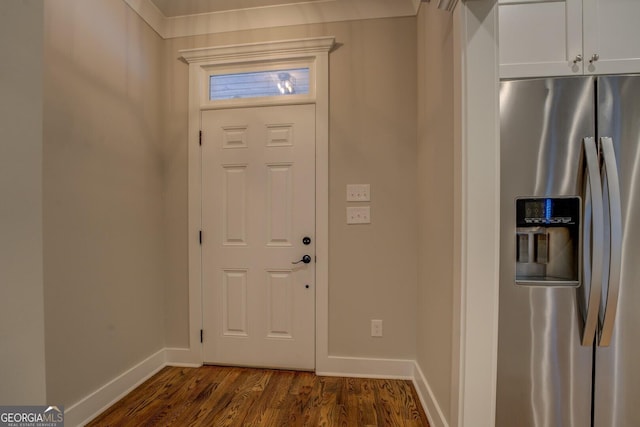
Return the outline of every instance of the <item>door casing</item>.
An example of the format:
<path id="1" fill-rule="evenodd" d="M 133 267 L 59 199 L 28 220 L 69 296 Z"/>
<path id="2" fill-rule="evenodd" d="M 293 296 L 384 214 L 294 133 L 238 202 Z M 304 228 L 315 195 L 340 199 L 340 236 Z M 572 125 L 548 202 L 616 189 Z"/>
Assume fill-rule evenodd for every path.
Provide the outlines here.
<path id="1" fill-rule="evenodd" d="M 335 44 L 335 36 L 184 50 L 179 51 L 182 58 L 189 64 L 189 120 L 188 143 L 188 228 L 189 290 L 189 347 L 180 353 L 180 363 L 199 365 L 203 363 L 203 347 L 201 342 L 202 320 L 202 267 L 200 238 L 202 229 L 202 170 L 200 145 L 201 111 L 211 109 L 258 106 L 285 105 L 300 103 L 315 103 L 316 141 L 316 185 L 315 189 L 316 221 L 316 268 L 315 272 L 316 312 L 315 333 L 316 371 L 322 371 L 329 362 L 328 343 L 328 205 L 329 189 L 328 185 L 329 93 L 329 53 Z M 214 67 L 231 67 L 235 64 L 245 66 L 249 63 L 255 63 L 257 71 L 261 65 L 286 62 L 306 62 L 312 70 L 310 86 L 314 89 L 305 100 L 296 99 L 290 100 L 286 97 L 246 99 L 235 102 L 214 103 L 205 98 L 208 77 Z"/>

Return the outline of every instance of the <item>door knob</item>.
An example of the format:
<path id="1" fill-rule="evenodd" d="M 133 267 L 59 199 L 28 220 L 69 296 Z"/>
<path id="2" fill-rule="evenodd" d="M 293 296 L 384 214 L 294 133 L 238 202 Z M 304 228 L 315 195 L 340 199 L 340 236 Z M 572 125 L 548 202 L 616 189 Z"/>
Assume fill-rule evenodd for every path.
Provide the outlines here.
<path id="1" fill-rule="evenodd" d="M 311 261 L 311 257 L 308 255 L 304 255 L 299 261 L 293 262 L 291 263 L 293 264 L 297 264 L 303 262 L 301 263 L 309 264 Z"/>

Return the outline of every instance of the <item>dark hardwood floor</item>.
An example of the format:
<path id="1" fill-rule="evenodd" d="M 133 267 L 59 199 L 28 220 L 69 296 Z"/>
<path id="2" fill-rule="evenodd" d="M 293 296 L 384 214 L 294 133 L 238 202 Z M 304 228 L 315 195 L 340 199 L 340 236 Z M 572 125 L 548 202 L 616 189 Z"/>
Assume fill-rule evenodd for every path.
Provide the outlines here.
<path id="1" fill-rule="evenodd" d="M 319 377 L 312 373 L 302 372 L 211 366 L 198 368 L 166 367 L 92 421 L 88 426 L 285 426 L 394 426 L 428 427 L 427 419 L 411 382 L 402 380 L 364 379 L 333 377 Z"/>

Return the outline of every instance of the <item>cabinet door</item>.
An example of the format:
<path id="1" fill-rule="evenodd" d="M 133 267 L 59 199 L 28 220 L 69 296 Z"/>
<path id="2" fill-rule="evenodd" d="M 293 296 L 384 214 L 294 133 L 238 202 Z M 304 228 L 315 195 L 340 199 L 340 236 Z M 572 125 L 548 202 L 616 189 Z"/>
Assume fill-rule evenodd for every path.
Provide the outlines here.
<path id="1" fill-rule="evenodd" d="M 499 34 L 500 74 L 503 78 L 583 74 L 583 62 L 574 62 L 577 56 L 582 54 L 582 0 L 499 0 Z"/>
<path id="2" fill-rule="evenodd" d="M 584 74 L 640 73 L 640 0 L 583 0 L 584 16 Z M 591 61 L 594 54 L 600 56 L 597 60 Z"/>

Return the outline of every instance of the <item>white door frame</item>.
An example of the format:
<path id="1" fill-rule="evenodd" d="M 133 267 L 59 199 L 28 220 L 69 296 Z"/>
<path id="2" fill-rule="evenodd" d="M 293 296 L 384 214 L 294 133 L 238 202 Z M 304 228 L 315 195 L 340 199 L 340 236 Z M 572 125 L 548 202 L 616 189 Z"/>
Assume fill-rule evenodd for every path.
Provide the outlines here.
<path id="1" fill-rule="evenodd" d="M 207 109 L 278 105 L 296 103 L 315 103 L 316 141 L 316 261 L 315 279 L 316 329 L 316 371 L 328 357 L 328 204 L 329 190 L 328 186 L 329 94 L 329 78 L 328 55 L 335 43 L 335 37 L 314 38 L 181 50 L 180 55 L 189 65 L 189 117 L 188 146 L 188 221 L 189 297 L 189 345 L 188 354 L 182 354 L 181 362 L 199 365 L 203 364 L 203 349 L 200 339 L 203 319 L 202 304 L 202 268 L 200 234 L 202 222 L 201 163 L 201 152 L 199 142 L 199 134 L 201 127 L 201 111 Z M 254 63 L 256 71 L 263 65 L 292 61 L 298 63 L 302 61 L 309 63 L 311 71 L 309 96 L 304 99 L 275 98 L 237 101 L 214 104 L 206 96 L 208 77 L 214 67 L 250 66 Z"/>
<path id="2" fill-rule="evenodd" d="M 454 10 L 454 71 L 455 75 L 454 96 L 454 138 L 456 142 L 454 151 L 455 201 L 454 209 L 456 226 L 454 233 L 456 244 L 454 279 L 454 329 L 459 335 L 454 337 L 452 352 L 454 359 L 451 393 L 451 413 L 450 426 L 490 427 L 495 425 L 499 275 L 500 249 L 500 149 L 498 35 L 498 0 L 463 0 Z"/>

